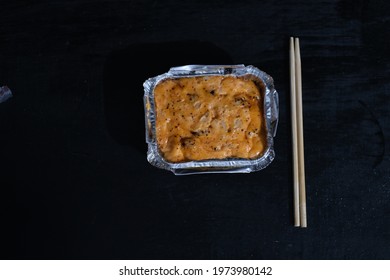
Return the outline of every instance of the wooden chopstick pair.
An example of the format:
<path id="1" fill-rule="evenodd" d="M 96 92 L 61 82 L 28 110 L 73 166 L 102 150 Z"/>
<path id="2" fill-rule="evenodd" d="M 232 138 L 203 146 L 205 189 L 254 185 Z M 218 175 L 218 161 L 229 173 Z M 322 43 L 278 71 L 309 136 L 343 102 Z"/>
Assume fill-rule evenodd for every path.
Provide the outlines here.
<path id="1" fill-rule="evenodd" d="M 300 54 L 299 38 L 290 37 L 290 75 L 291 97 L 291 108 L 292 130 L 293 158 L 293 178 L 294 182 L 293 186 L 294 200 L 294 226 L 299 227 L 307 227 L 306 200 L 305 180 L 304 155 L 303 126 L 302 97 L 301 59 Z"/>

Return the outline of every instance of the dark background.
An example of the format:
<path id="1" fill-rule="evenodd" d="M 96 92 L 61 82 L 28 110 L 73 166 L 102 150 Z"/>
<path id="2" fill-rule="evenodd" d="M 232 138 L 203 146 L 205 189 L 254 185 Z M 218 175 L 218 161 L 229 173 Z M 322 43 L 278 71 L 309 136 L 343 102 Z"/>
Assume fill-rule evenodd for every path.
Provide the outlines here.
<path id="1" fill-rule="evenodd" d="M 0 212 L 2 239 L 0 253 L 1 259 L 390 259 L 390 159 L 389 155 L 390 109 L 390 57 L 389 53 L 390 23 L 390 1 L 229 1 L 84 1 L 2 1 L 0 5 L 0 85 L 8 85 L 15 96 L 0 105 Z M 253 64 L 273 76 L 280 98 L 280 122 L 275 142 L 276 158 L 267 169 L 249 174 L 219 174 L 180 176 L 151 166 L 146 159 L 142 82 L 146 79 L 165 72 L 173 65 L 216 64 Z M 288 45 L 290 36 L 300 37 L 303 72 L 303 92 L 308 224 L 308 229 L 293 228 L 291 138 L 289 90 Z"/>

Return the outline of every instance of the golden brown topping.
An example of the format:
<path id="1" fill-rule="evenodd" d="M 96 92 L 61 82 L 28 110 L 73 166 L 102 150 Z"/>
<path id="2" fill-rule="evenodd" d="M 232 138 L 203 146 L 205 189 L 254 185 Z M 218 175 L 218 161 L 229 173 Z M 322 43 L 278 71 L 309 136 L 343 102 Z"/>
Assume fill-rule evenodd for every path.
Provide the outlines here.
<path id="1" fill-rule="evenodd" d="M 265 127 L 262 110 L 263 87 L 261 82 L 247 77 L 219 76 L 207 76 L 202 77 L 190 77 L 162 80 L 154 89 L 156 118 L 156 133 L 159 150 L 167 161 L 174 162 L 192 161 L 212 159 L 239 158 L 251 159 L 261 156 L 266 146 Z"/>

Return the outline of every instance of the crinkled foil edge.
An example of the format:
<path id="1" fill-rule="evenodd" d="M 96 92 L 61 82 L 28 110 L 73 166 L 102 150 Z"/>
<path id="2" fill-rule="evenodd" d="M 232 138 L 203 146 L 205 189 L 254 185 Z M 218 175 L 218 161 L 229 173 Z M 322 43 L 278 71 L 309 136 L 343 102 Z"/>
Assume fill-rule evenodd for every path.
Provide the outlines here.
<path id="1" fill-rule="evenodd" d="M 190 65 L 175 67 L 171 68 L 167 73 L 150 78 L 145 81 L 143 85 L 144 89 L 144 103 L 145 117 L 146 141 L 148 145 L 147 158 L 148 162 L 154 166 L 163 169 L 171 171 L 177 175 L 197 174 L 206 173 L 248 173 L 261 170 L 267 167 L 275 159 L 274 142 L 274 138 L 277 130 L 279 114 L 279 103 L 278 94 L 274 87 L 274 82 L 271 76 L 257 68 L 251 65 L 247 66 L 240 64 L 238 65 Z M 207 75 L 227 75 L 238 76 L 252 75 L 262 80 L 265 86 L 264 103 L 264 115 L 266 123 L 267 137 L 267 147 L 264 153 L 260 158 L 254 159 L 226 159 L 214 160 L 194 161 L 179 163 L 172 163 L 165 160 L 158 151 L 158 147 L 156 139 L 155 120 L 154 87 L 161 81 L 168 78 L 173 78 L 199 76 L 205 76 Z"/>

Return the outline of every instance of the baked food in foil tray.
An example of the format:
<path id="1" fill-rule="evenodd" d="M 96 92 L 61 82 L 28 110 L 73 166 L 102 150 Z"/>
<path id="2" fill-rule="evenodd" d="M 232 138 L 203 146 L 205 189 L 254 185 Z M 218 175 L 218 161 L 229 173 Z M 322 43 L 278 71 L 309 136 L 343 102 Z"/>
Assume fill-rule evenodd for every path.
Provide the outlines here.
<path id="1" fill-rule="evenodd" d="M 271 76 L 253 66 L 235 65 L 188 65 L 172 68 L 166 73 L 149 79 L 144 82 L 144 99 L 146 134 L 146 141 L 148 145 L 147 159 L 153 165 L 160 168 L 169 170 L 178 175 L 201 173 L 246 173 L 261 170 L 270 164 L 274 158 L 273 139 L 276 134 L 278 119 L 278 94 L 274 87 L 273 80 Z"/>

